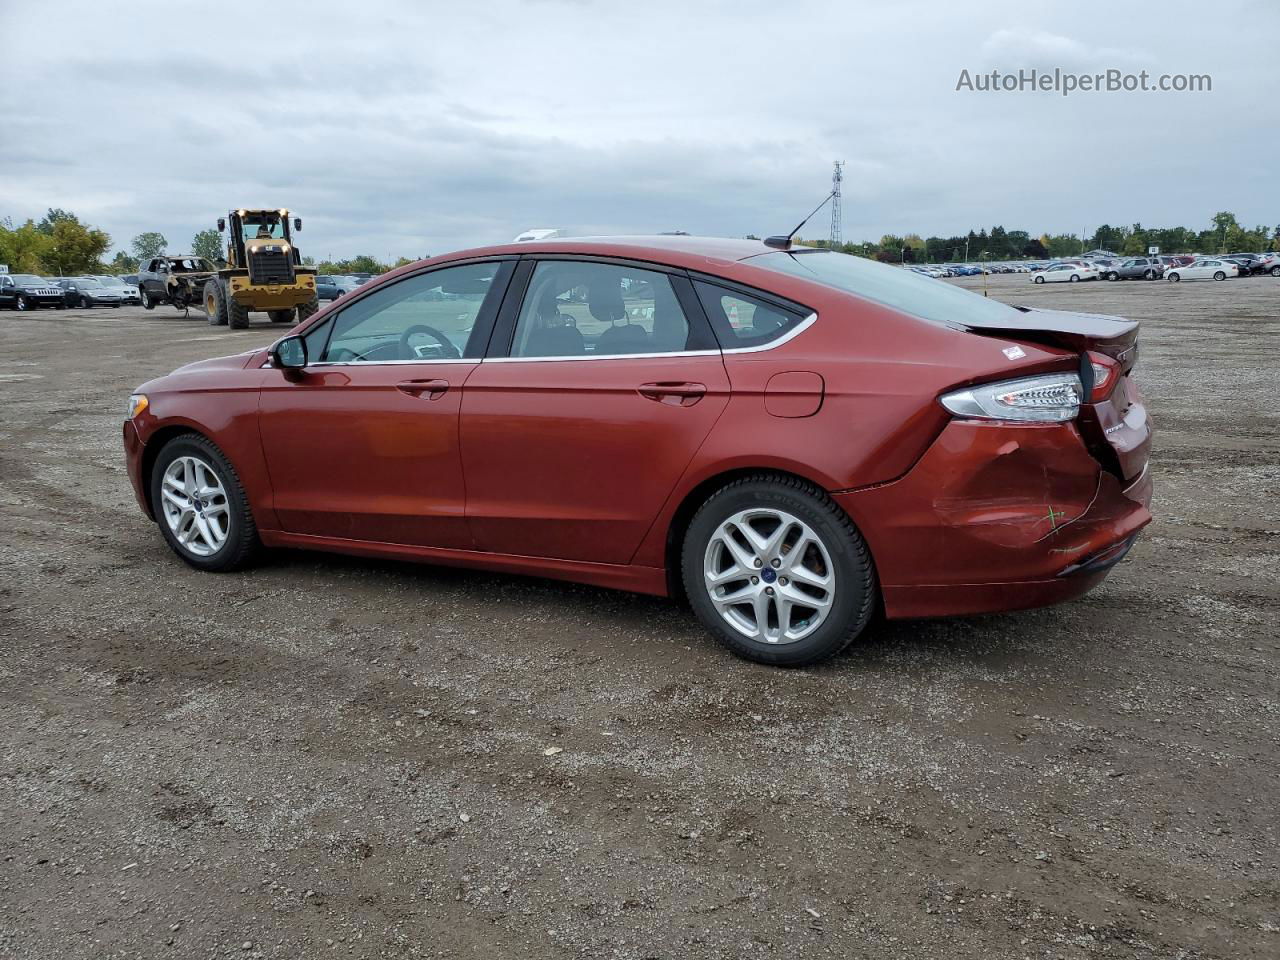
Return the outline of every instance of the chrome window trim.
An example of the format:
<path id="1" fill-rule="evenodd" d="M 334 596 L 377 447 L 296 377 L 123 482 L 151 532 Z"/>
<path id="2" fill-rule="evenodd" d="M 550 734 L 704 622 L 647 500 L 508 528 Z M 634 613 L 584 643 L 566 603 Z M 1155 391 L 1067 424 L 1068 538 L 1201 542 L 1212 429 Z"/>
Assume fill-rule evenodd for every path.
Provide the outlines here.
<path id="1" fill-rule="evenodd" d="M 767 343 L 754 346 L 729 348 L 721 350 L 708 350 L 602 355 L 575 355 L 536 357 L 498 357 L 397 360 L 381 361 L 339 361 L 308 363 L 303 369 L 330 367 L 364 367 L 390 365 L 416 365 L 435 364 L 541 362 L 627 360 L 652 358 L 663 359 L 725 355 L 736 355 L 766 352 L 790 342 L 812 326 L 818 320 L 818 314 L 813 312 L 782 336 Z M 269 356 L 263 367 L 272 367 Z"/>

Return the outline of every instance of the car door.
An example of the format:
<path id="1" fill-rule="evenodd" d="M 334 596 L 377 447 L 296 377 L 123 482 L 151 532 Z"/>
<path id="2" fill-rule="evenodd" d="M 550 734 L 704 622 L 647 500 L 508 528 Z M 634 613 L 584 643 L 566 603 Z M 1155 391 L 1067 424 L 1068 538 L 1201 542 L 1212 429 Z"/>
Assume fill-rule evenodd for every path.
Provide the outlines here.
<path id="1" fill-rule="evenodd" d="M 16 286 L 12 278 L 7 275 L 0 274 L 0 307 L 8 308 L 15 305 L 17 299 L 16 290 Z"/>
<path id="2" fill-rule="evenodd" d="M 261 437 L 271 480 L 275 514 L 285 532 L 321 537 L 459 549 L 473 546 L 464 517 L 464 487 L 458 447 L 458 417 L 465 381 L 478 363 L 513 264 L 510 258 L 440 266 L 343 299 L 344 306 L 303 332 L 308 364 L 300 371 L 274 370 L 265 378 L 260 401 Z"/>
<path id="3" fill-rule="evenodd" d="M 654 265 L 564 257 L 523 261 L 497 326 L 489 354 L 469 380 L 462 400 L 461 447 L 467 487 L 466 514 L 478 548 L 495 553 L 617 564 L 627 563 L 729 400 L 729 382 L 718 347 L 686 276 Z"/>

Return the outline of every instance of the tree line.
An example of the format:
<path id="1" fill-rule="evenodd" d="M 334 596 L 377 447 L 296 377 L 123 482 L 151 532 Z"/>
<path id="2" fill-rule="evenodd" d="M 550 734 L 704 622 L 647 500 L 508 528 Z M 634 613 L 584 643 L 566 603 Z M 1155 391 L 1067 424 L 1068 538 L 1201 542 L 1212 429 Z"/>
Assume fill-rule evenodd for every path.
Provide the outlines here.
<path id="1" fill-rule="evenodd" d="M 1280 248 L 1280 223 L 1273 228 L 1260 225 L 1246 230 L 1232 212 L 1222 211 L 1213 216 L 1210 226 L 1202 230 L 1186 227 L 1143 227 L 1139 222 L 1129 226 L 1102 225 L 1090 234 L 1033 234 L 1020 230 L 1006 230 L 1002 225 L 949 237 L 931 236 L 923 239 L 919 234 L 885 235 L 877 242 L 845 243 L 838 248 L 843 252 L 891 263 L 938 263 L 1032 259 L 1038 260 L 1078 256 L 1090 250 L 1101 249 L 1128 256 L 1146 254 L 1150 246 L 1158 246 L 1162 253 L 1210 253 L 1257 252 Z M 813 240 L 811 245 L 827 247 L 827 240 Z"/>
<path id="2" fill-rule="evenodd" d="M 840 251 L 886 262 L 931 263 L 1059 258 L 1079 255 L 1091 249 L 1105 249 L 1123 255 L 1145 255 L 1149 246 L 1158 246 L 1163 253 L 1205 253 L 1256 252 L 1280 248 L 1280 226 L 1244 228 L 1233 213 L 1223 211 L 1213 216 L 1210 226 L 1200 231 L 1189 227 L 1147 228 L 1138 223 L 1116 227 L 1104 224 L 1088 235 L 1031 233 L 997 226 L 956 236 L 884 235 L 879 242 L 844 243 Z M 0 219 L 0 264 L 8 264 L 10 272 L 65 276 L 89 273 L 134 274 L 140 263 L 168 251 L 168 241 L 162 233 L 150 230 L 133 237 L 128 250 L 117 250 L 109 261 L 104 259 L 113 243 L 108 233 L 81 221 L 73 212 L 51 207 L 39 222 L 30 219 L 16 228 L 10 218 Z M 393 263 L 385 263 L 368 254 L 345 259 L 317 261 L 305 256 L 303 262 L 326 274 L 382 273 L 416 259 L 402 256 Z M 196 232 L 187 248 L 176 252 L 191 253 L 215 261 L 225 256 L 220 233 L 212 228 Z M 826 240 L 814 240 L 811 245 L 826 247 Z"/>

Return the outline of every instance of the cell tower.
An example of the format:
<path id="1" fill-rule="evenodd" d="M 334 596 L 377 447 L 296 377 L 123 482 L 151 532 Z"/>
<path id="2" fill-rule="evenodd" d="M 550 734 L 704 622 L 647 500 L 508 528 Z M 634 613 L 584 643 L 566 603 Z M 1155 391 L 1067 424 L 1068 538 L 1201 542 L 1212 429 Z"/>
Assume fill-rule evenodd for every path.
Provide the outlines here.
<path id="1" fill-rule="evenodd" d="M 832 206 L 829 245 L 830 249 L 838 249 L 842 244 L 842 220 L 841 197 L 842 169 L 844 162 L 838 160 L 834 162 L 832 178 Z"/>

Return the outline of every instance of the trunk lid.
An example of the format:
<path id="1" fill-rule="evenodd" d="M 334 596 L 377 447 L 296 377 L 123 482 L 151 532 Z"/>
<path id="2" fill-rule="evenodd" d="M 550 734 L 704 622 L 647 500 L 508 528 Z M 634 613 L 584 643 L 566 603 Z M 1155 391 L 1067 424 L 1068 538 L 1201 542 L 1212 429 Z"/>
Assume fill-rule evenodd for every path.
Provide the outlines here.
<path id="1" fill-rule="evenodd" d="M 1077 423 L 1082 437 L 1091 454 L 1106 469 L 1131 486 L 1140 480 L 1147 467 L 1151 445 L 1152 431 L 1142 396 L 1131 374 L 1137 361 L 1139 322 L 1106 315 L 1015 307 L 1017 313 L 1004 320 L 968 326 L 973 333 L 1063 348 L 1081 354 L 1090 350 L 1108 356 L 1120 365 L 1123 375 L 1107 397 L 1100 402 L 1082 404 Z"/>

